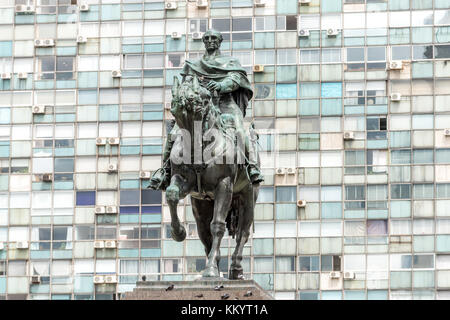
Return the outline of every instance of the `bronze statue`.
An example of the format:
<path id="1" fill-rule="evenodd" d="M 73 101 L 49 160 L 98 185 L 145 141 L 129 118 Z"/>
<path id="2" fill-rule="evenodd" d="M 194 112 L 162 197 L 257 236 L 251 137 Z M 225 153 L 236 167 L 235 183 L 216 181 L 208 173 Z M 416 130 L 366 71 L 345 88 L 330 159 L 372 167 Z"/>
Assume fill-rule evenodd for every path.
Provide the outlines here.
<path id="1" fill-rule="evenodd" d="M 251 126 L 246 134 L 243 122 L 246 107 L 253 94 L 246 72 L 235 58 L 222 56 L 219 50 L 222 39 L 221 33 L 209 29 L 203 36 L 206 51 L 202 59 L 194 62 L 186 61 L 182 74 L 182 84 L 175 76 L 172 92 L 171 112 L 176 120 L 169 134 L 163 157 L 163 167 L 154 173 L 150 182 L 150 188 L 166 190 L 166 197 L 171 215 L 172 238 L 176 241 L 183 241 L 186 236 L 186 231 L 179 221 L 176 208 L 179 200 L 191 194 L 192 211 L 196 220 L 199 237 L 205 247 L 205 251 L 208 259 L 206 268 L 202 273 L 203 277 L 219 277 L 218 263 L 220 259 L 220 244 L 227 225 L 230 235 L 236 236 L 236 245 L 229 274 L 230 279 L 242 279 L 243 272 L 241 264 L 243 248 L 249 237 L 259 185 L 264 180 L 259 169 L 259 158 L 256 150 L 257 136 Z"/>

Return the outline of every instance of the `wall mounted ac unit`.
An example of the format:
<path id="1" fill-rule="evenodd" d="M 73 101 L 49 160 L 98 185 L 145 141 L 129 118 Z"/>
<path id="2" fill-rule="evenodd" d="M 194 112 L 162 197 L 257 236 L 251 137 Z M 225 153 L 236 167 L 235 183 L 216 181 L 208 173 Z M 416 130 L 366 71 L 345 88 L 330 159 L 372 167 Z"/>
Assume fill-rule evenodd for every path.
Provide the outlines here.
<path id="1" fill-rule="evenodd" d="M 89 10 L 89 5 L 87 4 L 81 4 L 79 7 L 79 11 L 82 12 L 90 11 Z"/>
<path id="2" fill-rule="evenodd" d="M 117 206 L 106 206 L 106 211 L 104 211 L 108 214 L 113 214 L 117 213 Z"/>
<path id="3" fill-rule="evenodd" d="M 338 35 L 339 34 L 339 30 L 330 28 L 330 29 L 327 30 L 327 36 L 330 37 L 334 37 Z"/>
<path id="4" fill-rule="evenodd" d="M 329 275 L 331 279 L 339 279 L 341 276 L 341 272 L 337 271 L 333 271 L 332 273 L 331 271 Z"/>
<path id="5" fill-rule="evenodd" d="M 165 9 L 168 10 L 173 10 L 177 9 L 177 2 L 167 2 L 165 5 Z"/>
<path id="6" fill-rule="evenodd" d="M 45 114 L 45 106 L 41 105 L 37 106 L 33 106 L 32 109 L 32 113 L 35 114 Z"/>
<path id="7" fill-rule="evenodd" d="M 96 241 L 94 241 L 94 248 L 97 249 L 103 249 L 105 246 L 104 241 L 98 240 Z"/>
<path id="8" fill-rule="evenodd" d="M 180 39 L 181 37 L 181 33 L 177 32 L 172 32 L 171 34 L 171 38 L 174 39 Z"/>
<path id="9" fill-rule="evenodd" d="M 28 249 L 28 241 L 18 241 L 20 242 L 16 242 L 16 248 L 19 249 Z"/>
<path id="10" fill-rule="evenodd" d="M 111 145 L 118 145 L 120 141 L 121 140 L 117 137 L 109 137 L 108 139 L 108 143 Z"/>
<path id="11" fill-rule="evenodd" d="M 116 248 L 116 241 L 112 240 L 107 240 L 109 241 L 105 241 L 104 246 L 106 248 L 113 249 L 111 248 Z"/>
<path id="12" fill-rule="evenodd" d="M 139 177 L 142 179 L 149 179 L 151 177 L 151 173 L 148 171 L 140 171 Z"/>
<path id="13" fill-rule="evenodd" d="M 197 0 L 197 4 L 196 2 L 197 8 L 202 9 L 207 8 L 208 6 L 208 1 L 204 0 Z"/>
<path id="14" fill-rule="evenodd" d="M 106 145 L 107 139 L 108 138 L 101 137 L 97 137 L 96 140 L 96 145 Z"/>
<path id="15" fill-rule="evenodd" d="M 81 35 L 77 37 L 77 43 L 87 43 L 87 39 L 88 40 L 86 36 L 81 36 Z"/>
<path id="16" fill-rule="evenodd" d="M 390 100 L 395 102 L 397 101 L 401 101 L 402 97 L 403 96 L 399 93 L 392 93 L 390 97 Z"/>
<path id="17" fill-rule="evenodd" d="M 277 175 L 282 175 L 286 174 L 286 169 L 284 168 L 276 168 L 275 173 Z"/>
<path id="18" fill-rule="evenodd" d="M 21 79 L 27 79 L 28 77 L 28 73 L 24 72 L 20 72 L 19 74 L 18 72 L 18 78 Z"/>
<path id="19" fill-rule="evenodd" d="M 310 35 L 310 31 L 306 29 L 300 29 L 299 32 L 299 36 L 302 37 L 309 37 Z"/>
<path id="20" fill-rule="evenodd" d="M 118 78 L 122 77 L 122 74 L 120 70 L 113 70 L 112 72 L 111 70 L 111 74 L 113 78 Z"/>
<path id="21" fill-rule="evenodd" d="M 343 136 L 344 140 L 354 140 L 354 132 L 350 131 L 346 131 Z"/>
<path id="22" fill-rule="evenodd" d="M 108 172 L 117 172 L 118 168 L 117 164 L 112 163 L 108 165 Z"/>
<path id="23" fill-rule="evenodd" d="M 93 280 L 94 284 L 102 284 L 106 281 L 105 280 L 104 276 L 99 275 L 95 275 Z"/>
<path id="24" fill-rule="evenodd" d="M 192 33 L 192 36 L 193 40 L 201 40 L 203 36 L 203 33 L 201 32 L 196 32 Z"/>
<path id="25" fill-rule="evenodd" d="M 12 75 L 12 73 L 10 72 L 6 72 L 1 74 L 1 79 L 11 79 Z"/>
<path id="26" fill-rule="evenodd" d="M 290 175 L 295 175 L 296 171 L 296 168 L 291 167 L 286 169 L 286 173 Z"/>
<path id="27" fill-rule="evenodd" d="M 41 282 L 41 277 L 39 275 L 35 275 L 31 277 L 31 283 L 34 284 L 40 284 Z"/>
<path id="28" fill-rule="evenodd" d="M 450 136 L 450 129 L 444 129 L 444 135 L 446 136 Z"/>
<path id="29" fill-rule="evenodd" d="M 165 105 L 164 106 L 166 110 L 170 110 L 171 108 L 171 102 L 165 102 Z"/>
<path id="30" fill-rule="evenodd" d="M 355 273 L 353 272 L 344 272 L 344 279 L 349 280 L 355 279 Z"/>
<path id="31" fill-rule="evenodd" d="M 49 173 L 45 173 L 47 174 L 43 174 L 42 177 L 42 181 L 47 182 L 52 182 L 53 180 L 53 174 Z"/>
<path id="32" fill-rule="evenodd" d="M 254 5 L 257 7 L 261 7 L 265 6 L 265 0 L 254 0 Z"/>
<path id="33" fill-rule="evenodd" d="M 253 72 L 264 72 L 264 65 L 254 65 L 253 68 Z"/>
<path id="34" fill-rule="evenodd" d="M 306 200 L 298 200 L 297 202 L 297 206 L 300 207 L 306 207 L 306 202 L 307 204 Z"/>
<path id="35" fill-rule="evenodd" d="M 107 211 L 106 210 L 105 206 L 95 206 L 95 210 L 94 208 L 95 214 L 103 214 Z"/>
<path id="36" fill-rule="evenodd" d="M 403 62 L 401 61 L 391 61 L 389 64 L 389 69 L 392 70 L 399 70 L 403 69 Z"/>
<path id="37" fill-rule="evenodd" d="M 105 282 L 106 283 L 116 283 L 118 282 L 117 277 L 116 275 L 106 275 L 104 276 Z"/>

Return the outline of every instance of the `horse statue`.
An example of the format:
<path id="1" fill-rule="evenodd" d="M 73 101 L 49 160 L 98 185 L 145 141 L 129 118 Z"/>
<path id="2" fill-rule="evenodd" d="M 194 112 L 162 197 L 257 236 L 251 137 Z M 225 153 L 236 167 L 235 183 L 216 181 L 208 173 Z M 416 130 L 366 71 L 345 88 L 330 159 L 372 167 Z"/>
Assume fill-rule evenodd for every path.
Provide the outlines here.
<path id="1" fill-rule="evenodd" d="M 177 215 L 177 206 L 180 200 L 190 194 L 193 213 L 196 221 L 199 237 L 204 246 L 207 257 L 206 267 L 202 272 L 202 278 L 219 278 L 220 245 L 227 226 L 229 235 L 236 237 L 236 244 L 229 272 L 229 279 L 243 279 L 243 269 L 241 265 L 244 246 L 248 240 L 254 216 L 254 207 L 258 196 L 259 184 L 251 184 L 245 165 L 239 164 L 236 160 L 239 155 L 233 135 L 233 116 L 221 113 L 220 109 L 213 103 L 214 93 L 199 85 L 199 79 L 195 76 L 188 76 L 181 85 L 175 75 L 172 90 L 171 112 L 179 129 L 184 135 L 177 134 L 170 155 L 170 160 L 172 169 L 170 183 L 166 190 L 166 199 L 170 208 L 171 220 L 171 232 L 174 240 L 180 242 L 186 238 L 186 232 Z M 200 149 L 204 154 L 210 151 L 211 157 L 195 162 L 194 155 Z M 180 161 L 181 154 L 184 160 Z M 230 158 L 234 161 L 225 161 Z M 258 166 L 260 161 L 258 156 Z"/>

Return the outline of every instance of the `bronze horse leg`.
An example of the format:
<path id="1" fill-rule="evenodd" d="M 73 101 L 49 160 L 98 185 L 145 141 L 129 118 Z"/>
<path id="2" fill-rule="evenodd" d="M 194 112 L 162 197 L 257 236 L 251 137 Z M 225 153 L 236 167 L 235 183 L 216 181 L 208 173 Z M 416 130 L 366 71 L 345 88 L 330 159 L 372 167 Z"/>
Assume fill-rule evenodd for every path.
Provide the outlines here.
<path id="1" fill-rule="evenodd" d="M 254 205 L 256 201 L 258 194 L 259 187 L 254 185 L 249 184 L 246 189 L 242 193 L 242 200 L 243 206 L 239 210 L 238 226 L 236 234 L 236 246 L 232 256 L 232 263 L 230 267 L 229 276 L 229 280 L 237 279 L 241 279 L 243 276 L 243 269 L 241 264 L 243 253 L 244 246 L 247 242 L 250 235 L 250 228 L 253 222 L 254 218 Z"/>
<path id="2" fill-rule="evenodd" d="M 214 205 L 214 201 L 206 200 L 201 200 L 191 197 L 192 211 L 197 225 L 197 229 L 198 235 L 201 241 L 204 246 L 206 256 L 208 256 L 212 246 L 212 235 L 210 230 L 210 226 L 213 216 Z"/>
<path id="3" fill-rule="evenodd" d="M 171 217 L 171 231 L 172 237 L 175 241 L 179 242 L 183 241 L 186 237 L 186 233 L 185 229 L 181 224 L 178 217 L 177 212 L 177 207 L 179 200 L 184 198 L 187 194 L 188 190 L 188 183 L 180 174 L 176 174 L 172 176 L 170 185 L 166 190 L 166 199 L 168 203 L 170 211 Z"/>
<path id="4" fill-rule="evenodd" d="M 220 277 L 218 266 L 220 259 L 220 244 L 225 232 L 226 226 L 225 220 L 231 205 L 233 190 L 233 183 L 231 177 L 229 176 L 221 180 L 216 186 L 214 194 L 214 212 L 210 227 L 213 241 L 211 249 L 208 255 L 208 259 L 206 267 L 202 274 L 205 277 Z"/>

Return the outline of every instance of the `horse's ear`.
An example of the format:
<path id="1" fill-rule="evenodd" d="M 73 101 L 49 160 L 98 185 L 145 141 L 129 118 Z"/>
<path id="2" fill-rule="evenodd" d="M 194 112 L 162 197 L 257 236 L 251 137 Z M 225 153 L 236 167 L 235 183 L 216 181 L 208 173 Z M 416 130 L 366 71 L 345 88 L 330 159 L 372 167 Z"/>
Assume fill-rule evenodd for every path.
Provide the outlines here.
<path id="1" fill-rule="evenodd" d="M 198 91 L 199 89 L 199 82 L 197 76 L 194 76 L 193 81 L 193 87 L 194 91 Z"/>
<path id="2" fill-rule="evenodd" d="M 179 85 L 179 81 L 177 76 L 174 76 L 173 82 L 172 93 L 173 96 L 177 96 L 178 95 Z"/>

